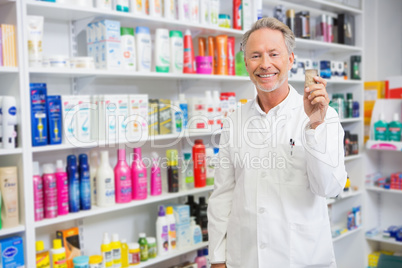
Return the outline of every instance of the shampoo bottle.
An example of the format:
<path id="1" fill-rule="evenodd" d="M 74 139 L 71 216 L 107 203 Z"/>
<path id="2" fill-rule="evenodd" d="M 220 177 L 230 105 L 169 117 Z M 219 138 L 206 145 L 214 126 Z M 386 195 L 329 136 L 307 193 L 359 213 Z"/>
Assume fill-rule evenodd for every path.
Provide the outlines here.
<path id="1" fill-rule="evenodd" d="M 152 152 L 152 159 L 153 161 L 151 171 L 151 195 L 153 196 L 160 195 L 162 192 L 162 186 L 161 173 L 160 168 L 158 163 L 159 161 L 159 157 L 157 153 L 156 152 Z"/>
<path id="2" fill-rule="evenodd" d="M 55 174 L 54 165 L 52 164 L 47 164 L 43 165 L 43 178 L 44 188 L 45 218 L 53 218 L 57 217 L 57 211 L 58 213 L 57 204 L 57 186 Z"/>
<path id="3" fill-rule="evenodd" d="M 248 76 L 248 73 L 245 65 L 244 58 L 244 52 L 242 51 L 240 51 L 236 53 L 235 60 L 235 72 L 236 76 Z"/>
<path id="4" fill-rule="evenodd" d="M 132 28 L 121 27 L 121 44 L 123 56 L 122 55 L 123 63 L 123 68 L 127 70 L 136 70 L 136 51 L 135 46 L 134 29 Z"/>
<path id="5" fill-rule="evenodd" d="M 98 165 L 99 165 L 98 156 L 97 152 L 93 151 L 92 151 L 90 155 L 90 170 L 91 188 L 91 204 L 94 205 L 96 204 L 96 176 Z"/>
<path id="6" fill-rule="evenodd" d="M 151 60 L 152 50 L 151 37 L 149 28 L 145 27 L 136 27 L 135 36 L 136 34 L 136 51 L 137 67 L 138 71 L 143 72 L 150 72 L 151 70 Z"/>
<path id="7" fill-rule="evenodd" d="M 118 149 L 118 161 L 114 169 L 115 183 L 115 191 L 116 195 L 115 197 L 116 203 L 129 203 L 132 199 L 132 187 L 131 170 L 126 161 L 126 153 L 125 149 Z"/>
<path id="8" fill-rule="evenodd" d="M 147 170 L 142 160 L 141 149 L 142 148 L 134 148 L 134 157 L 132 165 L 132 180 L 133 194 L 132 196 L 133 200 L 142 200 L 147 198 Z"/>
<path id="9" fill-rule="evenodd" d="M 97 205 L 100 207 L 107 207 L 115 204 L 115 192 L 114 177 L 114 173 L 112 167 L 110 166 L 109 159 L 108 151 L 101 151 L 101 162 L 98 168 L 96 177 L 97 179 L 96 185 L 97 199 Z"/>
<path id="10" fill-rule="evenodd" d="M 183 73 L 195 73 L 195 59 L 193 45 L 192 38 L 190 30 L 186 30 L 184 37 L 184 52 L 183 65 L 184 63 L 183 69 Z"/>
<path id="11" fill-rule="evenodd" d="M 69 213 L 69 194 L 68 181 L 68 177 L 62 160 L 57 160 L 56 165 L 56 175 L 55 173 L 57 183 L 58 207 L 58 215 L 65 215 Z"/>
<path id="12" fill-rule="evenodd" d="M 62 247 L 62 243 L 61 239 L 54 239 L 53 242 L 53 249 L 51 250 L 52 262 L 52 267 L 55 268 L 67 268 L 66 255 L 65 249 L 66 248 Z"/>
<path id="13" fill-rule="evenodd" d="M 173 207 L 169 206 L 166 210 L 166 218 L 168 226 L 168 233 L 169 233 L 168 237 L 169 245 L 169 251 L 177 249 L 176 248 L 176 223 L 175 218 L 173 214 Z"/>
<path id="14" fill-rule="evenodd" d="M 81 210 L 87 210 L 91 209 L 91 199 L 90 178 L 90 169 L 88 163 L 88 158 L 86 154 L 80 154 L 79 157 L 79 169 L 80 191 L 80 198 Z"/>
<path id="15" fill-rule="evenodd" d="M 77 164 L 76 156 L 74 155 L 69 155 L 67 158 L 67 172 L 69 188 L 69 209 L 70 213 L 73 212 L 79 212 L 80 208 L 80 199 L 79 180 Z"/>
<path id="16" fill-rule="evenodd" d="M 383 141 L 387 141 L 388 139 L 388 125 L 384 120 L 384 114 L 382 113 L 380 113 L 379 117 L 379 121 L 375 122 L 374 125 L 374 139 L 376 140 Z"/>
<path id="17" fill-rule="evenodd" d="M 228 75 L 235 75 L 235 38 L 233 37 L 228 37 L 227 42 L 228 47 L 227 50 L 227 61 Z"/>
<path id="18" fill-rule="evenodd" d="M 183 73 L 183 55 L 184 51 L 183 44 L 183 36 L 181 31 L 170 31 L 169 35 L 170 39 L 170 67 L 169 69 L 171 73 Z"/>
<path id="19" fill-rule="evenodd" d="M 191 233 L 192 245 L 194 245 L 198 244 L 202 242 L 202 234 L 200 226 L 196 224 L 195 219 L 195 217 L 191 217 L 190 226 Z"/>
<path id="20" fill-rule="evenodd" d="M 201 249 L 200 248 L 197 252 L 197 257 L 196 257 L 194 262 L 197 263 L 197 267 L 207 267 L 207 261 L 204 255 L 203 254 L 203 250 Z"/>
<path id="21" fill-rule="evenodd" d="M 119 237 L 117 233 L 114 233 L 112 236 L 112 240 L 111 244 L 112 250 L 113 264 L 113 268 L 121 268 L 122 261 L 121 258 L 121 243 L 119 239 Z"/>
<path id="22" fill-rule="evenodd" d="M 113 259 L 112 248 L 109 237 L 108 233 L 104 233 L 102 245 L 101 243 L 101 252 L 103 260 L 103 267 L 110 268 L 108 267 L 113 267 Z"/>
<path id="23" fill-rule="evenodd" d="M 43 219 L 44 217 L 44 192 L 43 194 L 44 189 L 43 184 L 43 180 L 41 176 L 40 177 L 39 163 L 37 162 L 33 162 L 33 177 L 34 197 L 34 211 L 35 221 L 39 221 Z"/>
<path id="24" fill-rule="evenodd" d="M 388 127 L 389 135 L 389 140 L 392 141 L 401 141 L 401 134 L 402 124 L 400 121 L 399 115 L 398 113 L 394 113 L 393 117 L 393 121 L 389 123 Z"/>
<path id="25" fill-rule="evenodd" d="M 178 162 L 177 157 L 178 159 L 178 154 L 177 150 L 172 149 L 166 151 L 167 160 L 168 160 L 167 164 L 168 190 L 169 193 L 174 193 L 179 191 L 179 184 L 178 179 L 179 181 L 178 166 Z"/>
<path id="26" fill-rule="evenodd" d="M 191 157 L 191 153 L 184 153 L 184 162 L 185 164 L 183 168 L 184 176 L 181 176 L 185 178 L 184 179 L 183 186 L 184 190 L 189 190 L 194 189 L 194 168 L 193 161 Z"/>
<path id="27" fill-rule="evenodd" d="M 194 197 L 193 195 L 189 195 L 186 203 L 185 204 L 189 206 L 190 210 L 190 215 L 193 217 L 197 217 L 198 211 L 198 204 L 194 201 Z"/>
<path id="28" fill-rule="evenodd" d="M 206 184 L 206 164 L 205 157 L 206 159 L 205 147 L 203 143 L 203 140 L 199 139 L 195 140 L 195 144 L 192 151 L 193 152 L 194 170 L 194 175 L 195 187 L 197 188 L 204 187 Z"/>
<path id="29" fill-rule="evenodd" d="M 157 217 L 156 225 L 157 245 L 158 249 L 158 253 L 159 255 L 163 255 L 169 252 L 169 236 L 168 223 L 166 218 L 165 215 L 164 207 L 163 206 L 159 206 L 158 219 Z"/>
<path id="30" fill-rule="evenodd" d="M 50 260 L 49 251 L 45 251 L 44 248 L 44 242 L 41 240 L 37 241 L 36 242 L 36 267 L 39 268 L 50 268 Z"/>
<path id="31" fill-rule="evenodd" d="M 167 29 L 158 28 L 155 32 L 155 51 L 154 49 L 155 55 L 155 64 L 156 72 L 169 72 L 170 60 L 169 34 L 169 30 Z"/>

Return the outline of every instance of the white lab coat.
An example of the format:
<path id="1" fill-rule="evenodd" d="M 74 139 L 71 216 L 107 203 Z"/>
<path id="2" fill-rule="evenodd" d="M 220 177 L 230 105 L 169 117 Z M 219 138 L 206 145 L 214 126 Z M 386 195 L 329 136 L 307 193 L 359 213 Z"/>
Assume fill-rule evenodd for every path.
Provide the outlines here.
<path id="1" fill-rule="evenodd" d="M 220 164 L 216 171 L 214 190 L 209 200 L 208 212 L 209 254 L 211 263 L 226 262 L 227 268 L 290 267 L 336 267 L 327 207 L 326 197 L 339 195 L 345 185 L 347 176 L 344 164 L 343 138 L 344 133 L 335 110 L 329 106 L 324 123 L 313 130 L 308 127 L 309 120 L 304 111 L 303 98 L 293 87 L 289 86 L 290 91 L 285 100 L 265 114 L 261 109 L 255 99 L 239 108 L 224 124 L 221 136 L 219 157 Z M 290 138 L 294 142 L 294 146 L 290 146 Z M 243 133 L 247 128 L 249 133 Z"/>

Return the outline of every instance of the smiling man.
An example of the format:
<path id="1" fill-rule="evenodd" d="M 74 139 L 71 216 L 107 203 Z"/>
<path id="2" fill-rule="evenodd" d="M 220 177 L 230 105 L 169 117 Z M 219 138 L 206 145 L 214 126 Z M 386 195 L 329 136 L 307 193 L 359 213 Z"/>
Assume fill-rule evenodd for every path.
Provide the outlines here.
<path id="1" fill-rule="evenodd" d="M 326 88 L 326 81 L 318 76 L 314 78 L 316 84 L 304 89 L 302 96 L 288 83 L 288 73 L 294 61 L 295 36 L 288 27 L 274 18 L 264 18 L 257 21 L 243 37 L 244 60 L 251 79 L 257 90 L 257 97 L 237 110 L 224 124 L 221 136 L 219 157 L 220 163 L 215 175 L 215 188 L 209 200 L 208 213 L 209 251 L 212 268 L 231 267 L 241 268 L 274 267 L 336 267 L 333 249 L 326 201 L 326 197 L 338 195 L 342 190 L 346 181 L 343 146 L 343 131 L 336 112 L 328 106 L 329 100 Z"/>

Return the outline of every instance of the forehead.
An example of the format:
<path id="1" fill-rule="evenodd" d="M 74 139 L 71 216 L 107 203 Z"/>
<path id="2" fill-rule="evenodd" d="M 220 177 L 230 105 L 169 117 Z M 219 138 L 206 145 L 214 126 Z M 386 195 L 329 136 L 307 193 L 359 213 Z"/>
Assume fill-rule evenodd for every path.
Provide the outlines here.
<path id="1" fill-rule="evenodd" d="M 286 46 L 283 34 L 282 32 L 278 30 L 274 30 L 266 28 L 264 28 L 255 31 L 251 33 L 246 44 L 246 50 L 250 50 L 270 49 L 268 50 L 275 49 L 286 49 Z"/>

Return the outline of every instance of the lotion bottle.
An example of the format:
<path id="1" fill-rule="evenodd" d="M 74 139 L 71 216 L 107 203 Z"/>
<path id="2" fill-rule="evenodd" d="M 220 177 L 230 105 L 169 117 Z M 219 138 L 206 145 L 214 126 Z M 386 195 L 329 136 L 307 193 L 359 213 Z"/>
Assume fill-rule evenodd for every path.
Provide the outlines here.
<path id="1" fill-rule="evenodd" d="M 154 49 L 155 54 L 154 59 L 155 57 L 155 64 L 156 72 L 165 72 L 165 73 L 169 72 L 170 60 L 169 34 L 169 33 L 168 29 L 158 28 L 155 32 L 155 51 Z"/>
<path id="2" fill-rule="evenodd" d="M 132 199 L 135 200 L 142 200 L 147 198 L 147 170 L 142 160 L 141 152 L 141 148 L 134 148 L 134 156 L 132 164 Z"/>
<path id="3" fill-rule="evenodd" d="M 96 176 L 97 170 L 99 163 L 98 159 L 98 155 L 96 151 L 92 151 L 90 154 L 90 170 L 91 188 L 91 204 L 94 205 L 96 204 Z"/>
<path id="4" fill-rule="evenodd" d="M 67 268 L 67 264 L 65 248 L 63 246 L 62 248 L 62 243 L 61 239 L 54 239 L 53 242 L 53 249 L 51 249 L 52 265 L 53 268 Z"/>
<path id="5" fill-rule="evenodd" d="M 111 206 L 115 204 L 115 195 L 114 174 L 113 170 L 110 165 L 109 160 L 109 156 L 108 151 L 101 151 L 101 162 L 98 168 L 96 177 L 97 179 L 96 185 L 97 189 L 97 205 L 100 207 L 106 207 Z"/>
<path id="6" fill-rule="evenodd" d="M 183 69 L 183 73 L 195 73 L 195 59 L 193 45 L 192 38 L 190 30 L 187 29 L 184 36 L 184 50 Z"/>
<path id="7" fill-rule="evenodd" d="M 115 197 L 116 203 L 129 203 L 132 199 L 132 189 L 131 170 L 126 161 L 126 153 L 125 149 L 118 149 L 118 161 L 114 169 L 115 183 L 115 193 L 116 193 Z"/>
<path id="8" fill-rule="evenodd" d="M 158 251 L 158 255 L 163 255 L 168 253 L 169 251 L 169 235 L 168 224 L 167 220 L 165 216 L 165 211 L 163 206 L 159 206 L 158 219 L 157 217 L 156 226 L 157 243 Z"/>
<path id="9" fill-rule="evenodd" d="M 148 27 L 136 27 L 135 33 L 137 62 L 137 70 L 140 72 L 150 72 L 151 70 L 151 66 L 152 48 L 150 31 Z"/>

